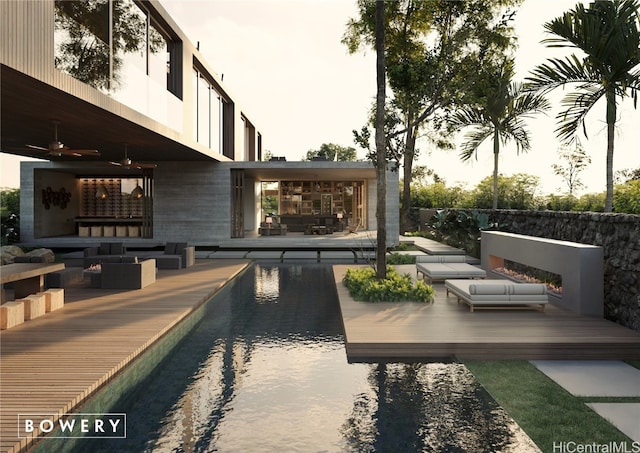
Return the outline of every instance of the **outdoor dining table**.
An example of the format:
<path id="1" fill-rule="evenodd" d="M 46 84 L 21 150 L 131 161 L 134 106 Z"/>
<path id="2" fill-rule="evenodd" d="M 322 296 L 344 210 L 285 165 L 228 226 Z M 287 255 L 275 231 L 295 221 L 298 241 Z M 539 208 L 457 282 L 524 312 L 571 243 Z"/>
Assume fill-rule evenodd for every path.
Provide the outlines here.
<path id="1" fill-rule="evenodd" d="M 14 295 L 15 299 L 23 298 L 35 293 L 44 291 L 44 275 L 65 269 L 64 263 L 14 263 L 0 266 L 0 282 L 3 286 L 2 291 L 2 302 L 4 302 L 4 284 L 13 282 L 14 286 Z"/>

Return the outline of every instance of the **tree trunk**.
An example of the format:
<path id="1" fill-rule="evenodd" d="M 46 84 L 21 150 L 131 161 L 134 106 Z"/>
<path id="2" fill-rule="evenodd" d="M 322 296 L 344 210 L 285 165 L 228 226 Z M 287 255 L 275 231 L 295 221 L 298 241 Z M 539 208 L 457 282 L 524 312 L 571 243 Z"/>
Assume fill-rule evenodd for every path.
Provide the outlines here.
<path id="1" fill-rule="evenodd" d="M 402 199 L 400 217 L 401 234 L 409 230 L 410 224 L 409 215 L 411 207 L 411 190 L 412 168 L 415 150 L 415 146 L 416 138 L 415 133 L 416 127 L 410 126 L 413 121 L 413 116 L 410 116 L 407 123 L 409 126 L 406 133 L 405 148 L 403 155 L 403 182 Z"/>
<path id="2" fill-rule="evenodd" d="M 499 129 L 495 128 L 494 133 L 494 152 L 494 159 L 493 182 L 493 204 L 492 206 L 493 210 L 497 210 L 498 206 L 498 177 L 499 155 L 500 146 L 499 143 L 499 135 L 498 130 Z"/>
<path id="3" fill-rule="evenodd" d="M 607 143 L 606 166 L 606 194 L 604 212 L 613 212 L 613 166 L 614 144 L 615 130 L 616 112 L 615 93 L 607 92 L 606 98 L 607 100 Z"/>
<path id="4" fill-rule="evenodd" d="M 384 127 L 385 117 L 386 84 L 385 45 L 385 25 L 384 21 L 385 7 L 384 0 L 376 0 L 376 36 L 375 43 L 377 60 L 376 65 L 377 94 L 376 99 L 375 133 L 376 153 L 377 199 L 377 210 L 376 214 L 377 224 L 376 275 L 378 279 L 386 279 L 386 174 L 387 168 L 385 131 Z"/>

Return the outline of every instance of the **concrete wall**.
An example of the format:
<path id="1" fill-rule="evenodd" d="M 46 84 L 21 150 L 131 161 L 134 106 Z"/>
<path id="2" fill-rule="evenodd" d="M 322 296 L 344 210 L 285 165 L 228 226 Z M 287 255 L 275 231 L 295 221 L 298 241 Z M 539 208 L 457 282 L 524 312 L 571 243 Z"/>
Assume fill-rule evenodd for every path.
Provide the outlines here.
<path id="1" fill-rule="evenodd" d="M 558 305 L 575 313 L 599 317 L 603 317 L 603 254 L 602 247 L 566 241 L 562 241 L 518 234 L 495 231 L 481 231 L 482 248 L 481 253 L 482 268 L 490 275 L 495 269 L 504 267 L 504 260 L 509 260 L 539 269 L 552 272 L 562 277 L 562 298 L 552 300 Z"/>
<path id="2" fill-rule="evenodd" d="M 500 230 L 509 232 L 594 245 L 603 247 L 604 259 L 604 313 L 606 318 L 640 331 L 640 216 L 624 214 L 582 213 L 566 212 L 501 210 L 495 211 L 485 210 L 490 216 L 492 221 L 497 221 Z"/>
<path id="3" fill-rule="evenodd" d="M 387 247 L 395 246 L 399 244 L 400 227 L 399 220 L 400 199 L 399 196 L 399 171 L 394 171 L 388 170 L 386 184 L 387 188 L 386 197 L 387 221 L 387 233 L 386 237 Z"/>
<path id="4" fill-rule="evenodd" d="M 49 162 L 21 162 L 20 183 L 20 233 L 22 241 L 30 241 L 37 238 L 76 234 L 75 218 L 78 214 L 80 199 L 78 189 L 78 182 L 73 173 L 53 171 L 55 165 Z M 64 209 L 59 206 L 52 205 L 47 210 L 42 201 L 42 189 L 46 190 L 48 186 L 54 191 L 58 191 L 62 188 L 71 193 L 70 201 Z"/>
<path id="5" fill-rule="evenodd" d="M 215 245 L 218 240 L 230 238 L 230 173 L 229 168 L 216 163 L 190 162 L 164 163 L 154 170 L 154 231 L 153 238 L 162 241 L 186 241 L 193 245 Z"/>
<path id="6" fill-rule="evenodd" d="M 38 237 L 46 237 L 76 234 L 76 229 L 75 218 L 79 211 L 79 196 L 78 181 L 75 175 L 45 170 L 35 171 L 34 190 L 35 197 L 34 208 L 34 232 L 37 232 Z M 66 205 L 57 205 L 50 202 L 48 210 L 43 201 L 43 191 L 47 191 L 49 188 L 54 192 L 58 192 L 62 189 L 71 195 L 69 201 Z"/>

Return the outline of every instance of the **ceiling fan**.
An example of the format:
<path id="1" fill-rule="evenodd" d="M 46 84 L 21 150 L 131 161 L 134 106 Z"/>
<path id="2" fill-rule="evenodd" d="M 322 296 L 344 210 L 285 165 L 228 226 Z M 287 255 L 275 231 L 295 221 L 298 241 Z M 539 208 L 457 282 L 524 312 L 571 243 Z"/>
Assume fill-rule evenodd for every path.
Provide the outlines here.
<path id="1" fill-rule="evenodd" d="M 122 167 L 126 169 L 149 169 L 156 168 L 158 165 L 151 163 L 145 163 L 133 162 L 128 156 L 128 146 L 129 145 L 125 144 L 125 149 L 124 158 L 118 161 L 111 161 L 109 164 Z"/>
<path id="2" fill-rule="evenodd" d="M 72 149 L 58 140 L 58 129 L 59 121 L 53 120 L 54 128 L 54 141 L 50 142 L 47 147 L 43 147 L 31 144 L 27 144 L 26 147 L 32 149 L 39 151 L 47 151 L 46 155 L 57 157 L 66 156 L 78 157 L 83 156 L 100 156 L 100 151 L 93 149 Z"/>

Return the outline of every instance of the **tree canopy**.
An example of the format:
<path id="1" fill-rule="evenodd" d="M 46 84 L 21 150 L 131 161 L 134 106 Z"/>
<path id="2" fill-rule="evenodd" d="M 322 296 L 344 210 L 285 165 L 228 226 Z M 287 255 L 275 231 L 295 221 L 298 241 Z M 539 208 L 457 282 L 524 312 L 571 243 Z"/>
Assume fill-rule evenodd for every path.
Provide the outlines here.
<path id="1" fill-rule="evenodd" d="M 401 220 L 405 219 L 410 205 L 410 185 L 413 162 L 419 151 L 416 147 L 417 138 L 422 134 L 428 122 L 436 130 L 442 115 L 455 105 L 468 102 L 468 97 L 472 91 L 468 89 L 475 79 L 478 67 L 499 57 L 511 47 L 514 41 L 512 31 L 506 22 L 498 19 L 507 7 L 517 4 L 519 0 L 482 0 L 454 1 L 430 0 L 424 1 L 402 0 L 386 3 L 385 26 L 386 39 L 385 43 L 386 70 L 392 95 L 387 103 L 386 130 L 388 153 L 404 166 L 404 179 Z M 343 41 L 352 53 L 364 46 L 373 46 L 375 36 L 374 19 L 375 3 L 364 0 L 358 0 L 359 18 L 349 20 Z M 355 132 L 357 141 L 362 144 L 368 140 L 363 131 Z"/>
<path id="2" fill-rule="evenodd" d="M 471 128 L 465 138 L 460 155 L 463 160 L 468 160 L 474 155 L 485 140 L 492 139 L 493 143 L 494 162 L 493 179 L 493 209 L 498 209 L 498 168 L 500 148 L 501 143 L 505 144 L 510 141 L 515 142 L 517 152 L 530 150 L 529 133 L 524 123 L 524 119 L 534 114 L 544 112 L 550 108 L 550 104 L 543 96 L 524 91 L 521 84 L 512 82 L 514 71 L 513 61 L 507 60 L 494 66 L 488 64 L 478 71 L 479 75 L 478 82 L 474 89 L 478 100 L 474 103 L 459 109 L 450 117 L 449 122 L 455 130 Z"/>
<path id="3" fill-rule="evenodd" d="M 635 107 L 640 87 L 640 31 L 638 13 L 640 6 L 637 0 L 593 1 L 587 8 L 582 4 L 544 25 L 545 29 L 553 35 L 544 41 L 549 47 L 565 47 L 582 49 L 584 56 L 573 54 L 564 58 L 552 58 L 535 68 L 527 79 L 530 89 L 544 92 L 568 85 L 575 87 L 575 91 L 568 93 L 562 100 L 563 110 L 557 116 L 558 126 L 556 130 L 558 137 L 566 143 L 572 143 L 581 129 L 586 137 L 585 118 L 599 100 L 604 99 L 606 103 L 607 144 L 606 185 L 605 211 L 610 212 L 613 208 L 613 160 L 615 131 L 618 103 L 623 98 L 629 96 L 633 98 Z"/>
<path id="4" fill-rule="evenodd" d="M 331 143 L 323 143 L 318 150 L 314 150 L 312 149 L 308 151 L 304 160 L 323 159 L 331 161 L 356 161 L 357 159 L 356 149 L 352 147 L 345 147 Z"/>

